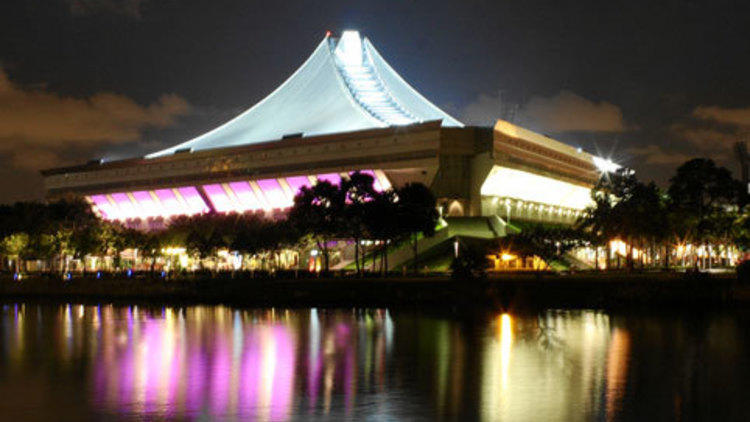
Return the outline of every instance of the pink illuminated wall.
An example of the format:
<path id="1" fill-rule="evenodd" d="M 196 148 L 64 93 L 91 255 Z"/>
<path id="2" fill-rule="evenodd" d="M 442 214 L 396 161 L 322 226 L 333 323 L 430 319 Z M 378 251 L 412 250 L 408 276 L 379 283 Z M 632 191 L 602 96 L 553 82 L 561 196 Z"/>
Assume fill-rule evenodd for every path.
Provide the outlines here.
<path id="1" fill-rule="evenodd" d="M 136 191 L 131 193 L 133 197 L 138 204 L 141 215 L 147 217 L 155 217 L 159 216 L 164 215 L 164 212 L 159 204 L 156 203 L 148 191 Z"/>
<path id="2" fill-rule="evenodd" d="M 236 211 L 239 209 L 227 194 L 223 187 L 219 184 L 203 185 L 204 191 L 208 197 L 216 211 L 223 213 Z"/>
<path id="3" fill-rule="evenodd" d="M 294 176 L 292 177 L 288 177 L 285 179 L 292 192 L 296 195 L 303 187 L 311 187 L 312 183 L 308 176 Z"/>
<path id="4" fill-rule="evenodd" d="M 133 203 L 129 197 L 126 193 L 115 193 L 110 195 L 117 205 L 120 213 L 120 218 L 125 219 L 132 218 L 136 218 L 138 214 Z"/>
<path id="5" fill-rule="evenodd" d="M 282 188 L 277 179 L 264 179 L 262 180 L 258 180 L 257 183 L 264 195 L 268 204 L 272 208 L 277 208 L 281 209 L 290 207 L 292 204 L 292 199 Z"/>
<path id="6" fill-rule="evenodd" d="M 161 217 L 167 218 L 178 215 L 191 215 L 208 212 L 209 208 L 195 187 L 182 187 L 174 189 L 160 189 L 153 191 L 117 192 L 119 193 L 93 195 L 88 197 L 92 204 L 105 220 L 118 220 L 123 221 L 136 218 L 143 219 Z"/>
<path id="7" fill-rule="evenodd" d="M 191 186 L 187 187 L 184 187 L 176 189 L 180 195 L 186 203 L 186 210 L 188 215 L 198 214 L 208 212 L 209 208 L 201 196 L 196 187 Z"/>
<path id="8" fill-rule="evenodd" d="M 230 188 L 237 198 L 242 211 L 264 209 L 264 204 L 257 196 L 248 182 L 244 181 L 232 182 L 228 184 Z"/>
<path id="9" fill-rule="evenodd" d="M 171 189 L 160 189 L 154 191 L 162 207 L 163 212 L 165 217 L 169 217 L 182 214 L 186 210 L 176 197 L 174 193 Z"/>
<path id="10" fill-rule="evenodd" d="M 89 199 L 95 208 L 100 214 L 103 219 L 110 220 L 114 220 L 119 218 L 119 213 L 115 205 L 111 204 L 106 195 L 93 195 L 89 197 Z"/>
<path id="11" fill-rule="evenodd" d="M 292 206 L 295 195 L 304 187 L 310 187 L 316 181 L 327 181 L 336 185 L 340 184 L 345 173 L 328 173 L 309 176 L 303 175 L 255 180 L 248 180 L 209 184 L 198 187 L 188 186 L 147 191 L 146 190 L 92 195 L 87 198 L 104 219 L 125 221 L 131 219 L 168 218 L 180 215 L 194 215 L 208 212 L 212 210 L 222 213 L 234 212 L 283 210 Z M 388 189 L 391 185 L 381 170 L 359 170 L 363 173 L 373 176 L 375 190 L 382 191 Z M 209 203 L 205 201 L 200 189 L 204 193 Z"/>

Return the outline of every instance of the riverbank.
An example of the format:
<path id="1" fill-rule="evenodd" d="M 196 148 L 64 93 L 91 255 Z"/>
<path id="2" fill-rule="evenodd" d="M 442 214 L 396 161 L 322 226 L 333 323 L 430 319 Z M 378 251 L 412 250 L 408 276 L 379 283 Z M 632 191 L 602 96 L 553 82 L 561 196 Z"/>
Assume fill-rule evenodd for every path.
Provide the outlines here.
<path id="1" fill-rule="evenodd" d="M 539 307 L 571 308 L 576 307 L 599 308 L 646 307 L 664 306 L 679 307 L 750 307 L 750 286 L 738 284 L 733 274 L 718 275 L 674 273 L 607 274 L 597 273 L 583 273 L 572 275 L 536 274 L 508 274 L 481 280 L 453 280 L 448 277 L 338 278 L 299 279 L 199 278 L 180 280 L 115 278 L 111 279 L 76 278 L 68 281 L 37 277 L 26 278 L 20 282 L 9 280 L 0 280 L 0 298 L 7 300 L 47 299 L 89 302 L 117 302 L 140 301 L 171 303 L 221 303 L 240 306 L 401 307 L 453 307 L 532 308 Z"/>

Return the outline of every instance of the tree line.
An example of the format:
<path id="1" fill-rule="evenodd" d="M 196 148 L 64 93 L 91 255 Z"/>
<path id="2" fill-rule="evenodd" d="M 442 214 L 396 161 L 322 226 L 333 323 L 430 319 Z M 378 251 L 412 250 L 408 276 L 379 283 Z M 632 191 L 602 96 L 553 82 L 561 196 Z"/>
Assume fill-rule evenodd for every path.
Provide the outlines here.
<path id="1" fill-rule="evenodd" d="M 677 249 L 685 261 L 678 264 L 685 266 L 710 266 L 715 259 L 722 259 L 731 248 L 745 249 L 748 245 L 749 233 L 747 198 L 747 187 L 733 178 L 728 169 L 718 166 L 710 159 L 699 158 L 687 161 L 677 169 L 666 190 L 662 190 L 654 183 L 642 183 L 631 170 L 623 169 L 603 177 L 592 191 L 593 204 L 586 211 L 577 226 L 590 244 L 606 250 L 607 267 L 620 266 L 608 261 L 612 255 L 610 248 L 612 239 L 619 239 L 626 244 L 625 266 L 631 269 L 638 265 L 643 266 L 646 258 L 654 265 L 658 263 L 666 268 L 679 263 L 670 262 L 670 258 Z M 633 248 L 639 249 L 638 262 L 634 260 Z"/>
<path id="2" fill-rule="evenodd" d="M 5 258 L 6 268 L 14 272 L 21 271 L 25 260 L 44 260 L 48 269 L 67 273 L 69 259 L 80 259 L 86 272 L 84 256 L 111 257 L 117 270 L 121 268 L 120 255 L 127 249 L 137 250 L 140 257 L 150 263 L 151 270 L 167 248 L 184 248 L 189 255 L 195 257 L 202 267 L 204 263 L 216 259 L 219 250 L 230 250 L 242 255 L 261 257 L 272 268 L 278 267 L 279 252 L 284 249 L 300 249 L 314 247 L 321 251 L 324 271 L 330 270 L 330 249 L 332 241 L 344 239 L 353 241 L 356 272 L 362 272 L 366 255 L 380 259 L 382 271 L 387 271 L 386 246 L 410 241 L 416 256 L 418 234 L 433 235 L 438 219 L 436 200 L 428 188 L 421 184 L 411 183 L 396 189 L 377 190 L 372 175 L 356 172 L 339 184 L 322 181 L 311 187 L 303 187 L 295 197 L 293 206 L 284 218 L 273 218 L 262 212 L 218 214 L 214 213 L 174 217 L 163 227 L 145 231 L 137 230 L 119 222 L 106 221 L 97 217 L 87 202 L 80 198 L 68 198 L 45 203 L 29 202 L 0 206 L 0 252 Z"/>

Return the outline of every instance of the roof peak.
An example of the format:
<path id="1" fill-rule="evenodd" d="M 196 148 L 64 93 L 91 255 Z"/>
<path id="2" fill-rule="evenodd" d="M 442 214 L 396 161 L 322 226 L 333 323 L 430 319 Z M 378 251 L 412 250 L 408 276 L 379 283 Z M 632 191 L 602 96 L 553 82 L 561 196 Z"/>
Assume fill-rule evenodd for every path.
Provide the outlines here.
<path id="1" fill-rule="evenodd" d="M 177 146 L 148 155 L 149 158 L 171 154 L 178 150 L 201 150 L 278 140 L 288 133 L 300 133 L 304 136 L 320 135 L 382 127 L 407 125 L 430 120 L 442 120 L 444 126 L 463 126 L 460 122 L 445 113 L 422 96 L 396 73 L 380 55 L 371 43 L 356 30 L 344 30 L 340 37 L 332 37 L 329 32 L 312 54 L 289 78 L 263 100 L 230 121 L 207 133 Z"/>

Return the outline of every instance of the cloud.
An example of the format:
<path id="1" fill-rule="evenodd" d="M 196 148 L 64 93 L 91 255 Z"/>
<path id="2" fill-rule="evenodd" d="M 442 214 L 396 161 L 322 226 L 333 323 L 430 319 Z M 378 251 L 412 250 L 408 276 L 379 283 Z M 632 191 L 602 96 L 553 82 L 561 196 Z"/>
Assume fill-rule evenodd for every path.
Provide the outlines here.
<path id="1" fill-rule="evenodd" d="M 692 151 L 700 153 L 718 160 L 726 160 L 731 158 L 733 145 L 737 142 L 747 141 L 750 130 L 750 107 L 742 108 L 728 108 L 716 106 L 696 106 L 686 118 L 669 126 L 669 132 L 675 139 L 687 142 Z"/>
<path id="2" fill-rule="evenodd" d="M 661 146 L 655 145 L 649 145 L 641 147 L 633 147 L 628 149 L 627 153 L 638 156 L 643 157 L 643 161 L 639 160 L 642 164 L 663 165 L 676 165 L 687 161 L 693 157 L 687 154 L 675 151 L 666 151 Z"/>
<path id="3" fill-rule="evenodd" d="M 744 108 L 726 108 L 715 106 L 700 106 L 693 109 L 692 116 L 698 119 L 712 121 L 718 123 L 737 126 L 750 126 L 750 107 Z"/>
<path id="4" fill-rule="evenodd" d="M 672 135 L 678 140 L 687 141 L 692 149 L 705 153 L 720 153 L 729 150 L 735 142 L 743 140 L 741 133 L 737 128 L 727 127 L 712 125 L 707 126 L 693 122 L 684 122 L 671 125 L 669 129 Z"/>
<path id="5" fill-rule="evenodd" d="M 473 102 L 464 107 L 461 117 L 464 123 L 476 125 L 491 126 L 499 119 L 510 120 L 514 120 L 514 115 L 519 106 L 503 101 L 502 92 L 498 92 L 497 95 L 480 94 Z"/>
<path id="6" fill-rule="evenodd" d="M 65 0 L 69 5 L 71 12 L 75 15 L 93 15 L 103 13 L 107 13 L 123 15 L 135 18 L 141 18 L 141 5 L 149 0 Z"/>
<path id="7" fill-rule="evenodd" d="M 626 128 L 621 110 L 618 106 L 603 101 L 597 102 L 589 100 L 569 91 L 563 91 L 552 97 L 534 97 L 520 110 L 519 123 L 541 128 L 546 131 L 555 133 L 564 132 L 623 132 Z"/>
<path id="8" fill-rule="evenodd" d="M 0 68 L 0 154 L 13 157 L 13 164 L 20 167 L 37 169 L 61 163 L 55 159 L 72 150 L 94 150 L 106 145 L 135 141 L 139 139 L 145 130 L 166 128 L 175 124 L 178 118 L 189 113 L 192 107 L 181 97 L 171 94 L 163 95 L 151 104 L 143 106 L 123 95 L 105 92 L 97 93 L 87 98 L 64 97 L 41 89 L 26 89 L 13 83 L 4 71 Z"/>
<path id="9" fill-rule="evenodd" d="M 467 105 L 464 109 L 463 117 L 465 122 L 475 124 L 492 124 L 499 118 L 510 120 L 518 124 L 539 131 L 549 133 L 572 132 L 622 132 L 626 130 L 622 112 L 619 107 L 610 103 L 591 101 L 572 92 L 564 90 L 552 97 L 533 97 L 521 107 L 505 102 L 500 93 L 496 96 L 484 94 L 480 94 L 475 101 Z"/>

